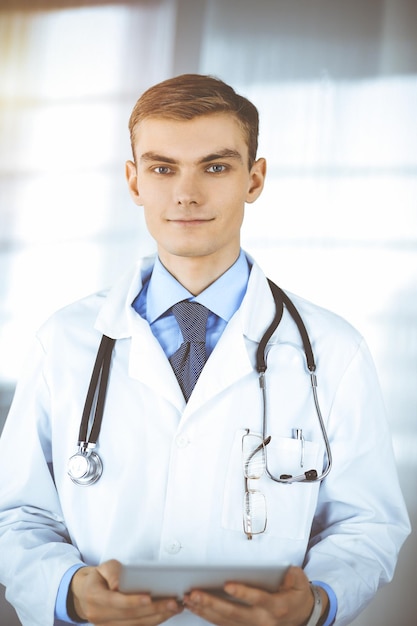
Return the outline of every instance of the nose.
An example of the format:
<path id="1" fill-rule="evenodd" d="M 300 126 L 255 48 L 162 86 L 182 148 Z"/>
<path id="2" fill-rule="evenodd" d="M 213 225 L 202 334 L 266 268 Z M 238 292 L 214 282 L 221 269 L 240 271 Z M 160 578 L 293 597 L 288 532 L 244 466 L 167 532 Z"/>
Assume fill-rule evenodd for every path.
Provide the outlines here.
<path id="1" fill-rule="evenodd" d="M 201 203 L 201 190 L 196 174 L 184 172 L 177 175 L 175 190 L 175 200 L 176 204 L 182 206 L 197 205 Z"/>

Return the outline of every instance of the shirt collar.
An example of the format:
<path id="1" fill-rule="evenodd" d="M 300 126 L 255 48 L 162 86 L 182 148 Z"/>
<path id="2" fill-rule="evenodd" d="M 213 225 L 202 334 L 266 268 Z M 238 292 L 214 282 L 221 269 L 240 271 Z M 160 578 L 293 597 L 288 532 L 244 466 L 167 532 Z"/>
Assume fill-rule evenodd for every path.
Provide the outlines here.
<path id="1" fill-rule="evenodd" d="M 250 270 L 250 265 L 245 253 L 241 251 L 239 257 L 233 265 L 213 283 L 197 296 L 195 297 L 172 276 L 157 257 L 147 288 L 146 301 L 146 318 L 149 323 L 153 323 L 156 319 L 162 315 L 176 303 L 182 300 L 187 299 L 200 303 L 221 318 L 228 322 L 240 306 L 246 291 Z"/>

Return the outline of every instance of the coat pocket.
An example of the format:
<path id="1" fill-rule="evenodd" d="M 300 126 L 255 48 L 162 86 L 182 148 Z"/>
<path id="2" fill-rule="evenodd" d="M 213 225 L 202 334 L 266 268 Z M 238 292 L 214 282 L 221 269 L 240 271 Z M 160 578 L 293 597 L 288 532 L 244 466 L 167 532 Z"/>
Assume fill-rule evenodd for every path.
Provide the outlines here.
<path id="1" fill-rule="evenodd" d="M 259 491 L 265 496 L 267 521 L 265 534 L 283 539 L 307 540 L 309 535 L 318 497 L 319 482 L 311 482 L 284 484 L 274 481 L 264 472 L 260 479 L 249 479 L 249 488 Z M 267 467 L 272 475 L 278 477 L 282 474 L 300 475 L 309 470 L 321 468 L 320 446 L 314 442 L 280 437 L 272 435 L 271 441 L 266 448 Z M 225 529 L 243 532 L 243 510 L 245 486 L 242 455 L 242 438 L 246 431 L 240 429 L 235 435 L 228 467 L 223 500 L 222 525 Z"/>

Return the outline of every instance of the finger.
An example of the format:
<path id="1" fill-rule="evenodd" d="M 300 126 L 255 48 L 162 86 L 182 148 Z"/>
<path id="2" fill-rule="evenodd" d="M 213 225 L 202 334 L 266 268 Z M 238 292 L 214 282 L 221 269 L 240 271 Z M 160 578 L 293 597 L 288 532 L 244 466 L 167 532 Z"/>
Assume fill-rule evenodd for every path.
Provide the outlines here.
<path id="1" fill-rule="evenodd" d="M 124 620 L 135 619 L 139 617 L 147 617 L 152 614 L 151 604 L 151 600 L 149 596 L 141 595 L 125 595 L 119 592 L 112 592 L 108 591 L 100 592 L 94 589 L 94 592 L 88 595 L 84 601 L 83 610 L 84 616 L 87 621 L 96 625 Z"/>
<path id="2" fill-rule="evenodd" d="M 116 623 L 115 626 L 141 626 L 156 626 L 168 620 L 174 616 L 181 613 L 184 609 L 183 605 L 173 598 L 169 598 L 163 600 L 153 601 L 131 619 L 125 614 L 122 621 Z"/>
<path id="3" fill-rule="evenodd" d="M 185 606 L 192 612 L 213 624 L 224 626 L 235 626 L 239 624 L 252 624 L 257 623 L 252 607 L 216 596 L 212 594 L 195 590 L 185 596 L 184 601 Z"/>
<path id="4" fill-rule="evenodd" d="M 267 606 L 271 600 L 272 595 L 268 592 L 259 588 L 249 587 L 245 585 L 236 583 L 227 583 L 224 588 L 225 591 L 233 600 L 238 601 L 249 606 Z"/>
<path id="5" fill-rule="evenodd" d="M 146 612 L 146 614 L 129 618 L 125 616 L 121 618 L 120 616 L 116 619 L 111 618 L 107 615 L 103 617 L 103 621 L 94 621 L 95 626 L 157 626 L 168 620 L 177 614 L 181 613 L 185 608 L 173 599 L 169 600 L 165 600 L 163 604 L 152 603 L 152 609 Z"/>
<path id="6" fill-rule="evenodd" d="M 158 616 L 158 621 L 154 623 L 160 623 L 170 618 L 174 615 L 181 613 L 184 609 L 183 603 L 178 601 L 174 598 L 169 598 L 162 600 L 153 602 L 154 611 L 156 616 Z"/>
<path id="7" fill-rule="evenodd" d="M 96 626 L 107 625 L 115 626 L 119 624 L 124 626 L 128 626 L 131 624 L 135 626 L 155 626 L 182 612 L 183 608 L 174 598 L 171 598 L 152 602 L 149 596 L 136 595 L 126 595 L 119 592 L 111 592 L 111 596 L 110 601 L 105 605 L 90 605 L 89 609 L 90 613 L 87 617 L 88 621 L 95 624 Z"/>
<path id="8" fill-rule="evenodd" d="M 274 620 L 284 618 L 288 612 L 288 603 L 286 598 L 277 592 L 273 593 L 260 589 L 246 586 L 241 584 L 233 583 L 227 583 L 224 590 L 235 600 L 253 608 L 254 624 L 257 615 L 259 619 L 259 623 L 266 623 L 267 616 L 273 616 Z"/>

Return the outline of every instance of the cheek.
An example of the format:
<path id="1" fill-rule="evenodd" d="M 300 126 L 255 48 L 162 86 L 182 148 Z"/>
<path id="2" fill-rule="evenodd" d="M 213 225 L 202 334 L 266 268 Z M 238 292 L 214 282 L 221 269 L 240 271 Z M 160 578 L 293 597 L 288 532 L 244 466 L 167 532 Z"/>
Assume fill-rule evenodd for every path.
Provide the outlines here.
<path id="1" fill-rule="evenodd" d="M 145 207 L 147 206 L 152 207 L 155 203 L 155 196 L 156 196 L 155 192 L 152 188 L 145 184 L 138 184 L 139 193 L 139 197 L 141 204 Z"/>
<path id="2" fill-rule="evenodd" d="M 157 180 L 151 175 L 144 175 L 143 173 L 138 176 L 138 189 L 141 201 L 144 206 L 148 205 L 150 207 L 160 205 L 162 199 L 168 195 L 168 180 Z"/>
<path id="3" fill-rule="evenodd" d="M 144 206 L 144 216 L 147 228 L 151 235 L 152 235 L 157 231 L 158 227 L 158 223 L 159 217 L 156 213 L 156 212 L 149 208 L 149 205 L 145 205 L 147 206 Z"/>
<path id="4" fill-rule="evenodd" d="M 236 198 L 236 196 L 228 198 L 228 202 L 224 198 L 224 207 L 229 207 L 224 210 L 223 217 L 223 223 L 233 229 L 241 226 L 244 217 L 245 203 L 243 198 Z"/>
<path id="5" fill-rule="evenodd" d="M 157 227 L 158 223 L 161 223 L 164 212 L 169 204 L 168 201 L 166 191 L 162 189 L 155 190 L 153 187 L 145 185 L 141 191 L 140 196 L 141 205 L 143 206 L 145 220 L 148 227 Z"/>

